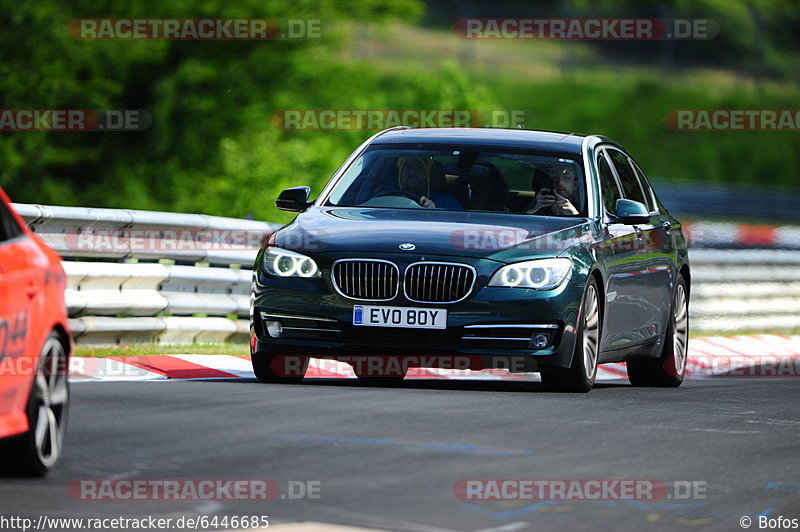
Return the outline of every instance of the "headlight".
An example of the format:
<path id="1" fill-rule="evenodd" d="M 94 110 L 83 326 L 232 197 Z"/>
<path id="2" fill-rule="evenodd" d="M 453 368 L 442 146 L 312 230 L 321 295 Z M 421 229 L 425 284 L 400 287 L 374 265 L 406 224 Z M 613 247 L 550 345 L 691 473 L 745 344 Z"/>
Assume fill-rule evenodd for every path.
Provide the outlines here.
<path id="1" fill-rule="evenodd" d="M 280 277 L 301 277 L 305 278 L 320 277 L 320 271 L 315 261 L 309 257 L 295 252 L 278 248 L 268 248 L 263 258 L 263 265 L 266 272 L 270 275 Z"/>
<path id="2" fill-rule="evenodd" d="M 551 290 L 561 285 L 571 272 L 572 265 L 570 259 L 562 258 L 543 259 L 521 262 L 508 265 L 501 268 L 490 279 L 488 286 L 495 286 L 529 288 L 540 290 Z"/>

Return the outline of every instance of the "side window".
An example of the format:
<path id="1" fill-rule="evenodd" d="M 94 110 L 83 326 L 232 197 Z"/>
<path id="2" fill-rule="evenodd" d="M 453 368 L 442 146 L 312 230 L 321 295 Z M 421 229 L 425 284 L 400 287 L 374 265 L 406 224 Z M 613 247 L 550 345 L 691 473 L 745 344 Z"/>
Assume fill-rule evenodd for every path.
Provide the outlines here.
<path id="1" fill-rule="evenodd" d="M 648 209 L 652 212 L 658 210 L 656 205 L 654 204 L 653 195 L 651 188 L 647 179 L 641 170 L 635 162 L 631 160 L 632 165 L 640 184 L 643 191 L 644 191 L 646 202 Z"/>
<path id="2" fill-rule="evenodd" d="M 627 157 L 621 151 L 610 149 L 606 151 L 608 152 L 617 171 L 625 198 L 639 202 L 648 205 L 641 187 L 640 188 L 639 182 L 630 165 Z"/>
<path id="3" fill-rule="evenodd" d="M 22 231 L 4 203 L 0 202 L 0 244 L 18 237 L 22 234 Z"/>
<path id="4" fill-rule="evenodd" d="M 600 180 L 602 198 L 606 211 L 610 214 L 615 214 L 616 201 L 621 198 L 620 192 L 615 178 L 605 156 L 600 152 L 597 157 L 597 167 Z"/>

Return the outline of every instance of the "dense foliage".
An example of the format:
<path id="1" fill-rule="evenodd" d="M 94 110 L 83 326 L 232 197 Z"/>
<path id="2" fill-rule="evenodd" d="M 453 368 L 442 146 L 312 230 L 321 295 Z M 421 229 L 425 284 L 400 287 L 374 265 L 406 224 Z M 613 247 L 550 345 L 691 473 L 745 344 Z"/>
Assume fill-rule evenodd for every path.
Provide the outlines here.
<path id="1" fill-rule="evenodd" d="M 287 215 L 274 209 L 274 196 L 284 187 L 308 183 L 317 191 L 344 159 L 370 132 L 281 131 L 270 120 L 278 109 L 371 108 L 424 109 L 527 109 L 530 113 L 529 127 L 608 133 L 628 146 L 650 175 L 704 181 L 771 182 L 796 186 L 800 168 L 796 133 L 679 133 L 668 131 L 660 120 L 667 110 L 678 107 L 796 107 L 797 90 L 679 88 L 656 82 L 513 83 L 480 77 L 454 58 L 444 58 L 434 67 L 391 71 L 378 66 L 379 55 L 364 61 L 344 60 L 342 50 L 351 44 L 353 21 L 417 23 L 424 9 L 416 0 L 323 1 L 299 0 L 212 0 L 120 3 L 107 0 L 0 2 L 0 12 L 5 22 L 0 38 L 0 109 L 78 108 L 147 110 L 154 120 L 144 132 L 0 132 L 0 183 L 17 202 L 155 209 L 286 220 Z M 237 17 L 306 18 L 323 20 L 323 39 L 291 41 L 93 41 L 72 39 L 65 28 L 72 18 L 99 17 Z"/>

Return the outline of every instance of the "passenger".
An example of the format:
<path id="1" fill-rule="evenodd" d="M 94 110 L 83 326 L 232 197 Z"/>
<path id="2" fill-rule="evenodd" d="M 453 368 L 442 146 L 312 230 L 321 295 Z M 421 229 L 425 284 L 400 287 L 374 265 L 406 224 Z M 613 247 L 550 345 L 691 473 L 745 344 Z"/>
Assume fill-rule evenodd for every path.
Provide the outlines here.
<path id="1" fill-rule="evenodd" d="M 474 165 L 468 179 L 469 193 L 469 200 L 468 204 L 470 210 L 480 210 L 499 211 L 504 212 L 508 210 L 505 204 L 508 196 L 507 186 L 503 177 L 496 169 L 487 167 L 489 165 Z"/>
<path id="2" fill-rule="evenodd" d="M 577 187 L 577 176 L 573 166 L 554 166 L 542 168 L 538 167 L 534 170 L 531 186 L 535 193 L 534 199 L 525 209 L 525 213 L 552 216 L 575 216 L 579 214 L 578 210 L 573 204 L 575 191 Z"/>

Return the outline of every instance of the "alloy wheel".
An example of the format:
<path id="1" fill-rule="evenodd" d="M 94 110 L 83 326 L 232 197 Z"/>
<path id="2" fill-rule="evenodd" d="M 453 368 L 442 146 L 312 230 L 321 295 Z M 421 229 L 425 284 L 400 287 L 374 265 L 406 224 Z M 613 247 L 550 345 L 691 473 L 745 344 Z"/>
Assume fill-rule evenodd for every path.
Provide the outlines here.
<path id="1" fill-rule="evenodd" d="M 583 346 L 584 368 L 587 378 L 591 380 L 595 374 L 598 357 L 600 322 L 600 315 L 597 291 L 593 285 L 588 285 L 585 302 L 583 332 Z"/>
<path id="2" fill-rule="evenodd" d="M 38 367 L 33 390 L 35 402 L 33 406 L 36 417 L 34 431 L 34 444 L 38 459 L 44 467 L 49 468 L 56 463 L 61 454 L 68 404 L 68 393 L 66 353 L 62 344 L 57 338 L 50 337 L 47 341 L 42 351 L 42 356 Z"/>
<path id="3" fill-rule="evenodd" d="M 688 308 L 685 288 L 682 284 L 678 284 L 673 314 L 674 314 L 673 341 L 673 356 L 675 364 L 676 375 L 682 375 L 684 371 L 687 356 L 688 338 Z"/>

